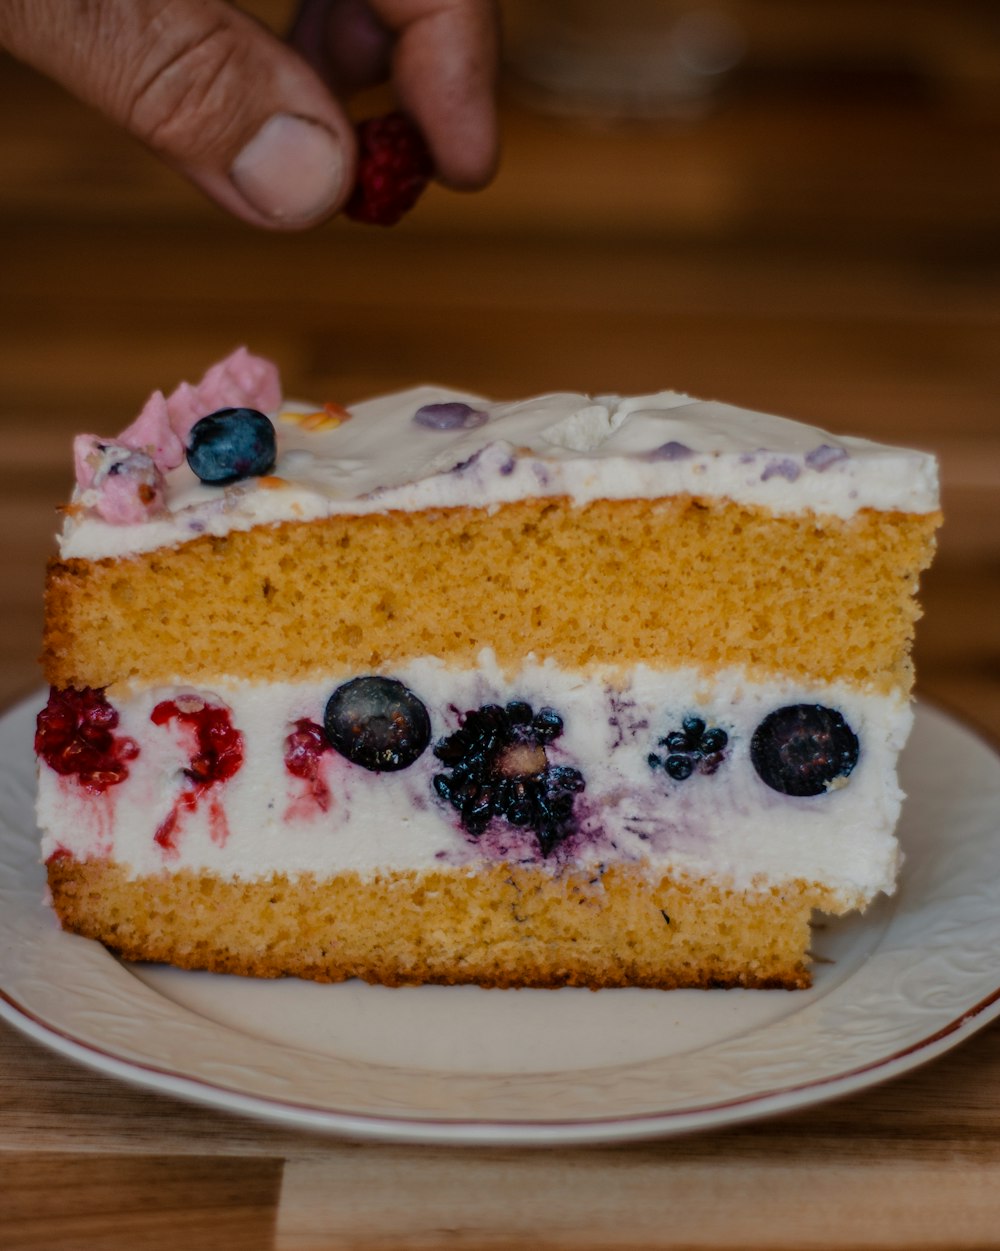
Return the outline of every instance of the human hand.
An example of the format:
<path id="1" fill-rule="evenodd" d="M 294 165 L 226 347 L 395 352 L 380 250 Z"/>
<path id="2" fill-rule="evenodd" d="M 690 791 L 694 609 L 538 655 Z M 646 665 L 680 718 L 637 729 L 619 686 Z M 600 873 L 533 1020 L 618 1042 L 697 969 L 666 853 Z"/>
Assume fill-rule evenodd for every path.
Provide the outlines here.
<path id="1" fill-rule="evenodd" d="M 493 0 L 302 0 L 287 44 L 224 0 L 0 0 L 0 46 L 52 77 L 138 137 L 225 209 L 256 226 L 295 230 L 324 220 L 344 206 L 354 184 L 357 152 L 353 127 L 337 99 L 391 78 L 399 103 L 423 131 L 441 181 L 454 188 L 475 189 L 490 181 L 497 158 L 497 129 L 493 90 L 497 52 L 496 17 Z"/>

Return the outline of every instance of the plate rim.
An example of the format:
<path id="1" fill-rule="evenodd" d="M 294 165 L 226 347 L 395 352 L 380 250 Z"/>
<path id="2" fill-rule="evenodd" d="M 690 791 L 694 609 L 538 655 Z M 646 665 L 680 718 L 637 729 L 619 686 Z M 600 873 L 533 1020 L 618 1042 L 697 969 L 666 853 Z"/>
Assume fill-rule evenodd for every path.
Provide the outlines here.
<path id="1" fill-rule="evenodd" d="M 946 1052 L 1000 1016 L 1000 985 L 924 1037 L 853 1068 L 695 1106 L 574 1117 L 529 1119 L 485 1116 L 455 1117 L 397 1112 L 391 1114 L 330 1108 L 233 1087 L 224 1083 L 118 1054 L 41 1017 L 0 985 L 0 1017 L 29 1037 L 61 1055 L 126 1083 L 274 1124 L 365 1141 L 451 1145 L 539 1146 L 596 1144 L 658 1138 L 714 1129 L 799 1109 L 855 1092 L 910 1071 Z M 992 739 L 941 706 L 921 699 L 919 708 L 984 747 L 995 758 L 999 753 Z M 38 700 L 36 694 L 0 711 L 3 721 L 23 713 Z"/>
<path id="2" fill-rule="evenodd" d="M 0 988 L 0 1017 L 34 1040 L 94 1070 L 134 1085 L 228 1112 L 260 1118 L 271 1123 L 361 1140 L 449 1146 L 471 1145 L 526 1146 L 581 1145 L 633 1141 L 699 1132 L 795 1111 L 853 1093 L 904 1074 L 944 1054 L 1000 1016 L 1000 987 L 934 1033 L 889 1055 L 846 1072 L 730 1100 L 688 1108 L 566 1120 L 472 1119 L 390 1116 L 327 1109 L 248 1092 L 122 1057 L 82 1040 L 41 1019 Z M 878 1071 L 878 1079 L 865 1080 Z"/>

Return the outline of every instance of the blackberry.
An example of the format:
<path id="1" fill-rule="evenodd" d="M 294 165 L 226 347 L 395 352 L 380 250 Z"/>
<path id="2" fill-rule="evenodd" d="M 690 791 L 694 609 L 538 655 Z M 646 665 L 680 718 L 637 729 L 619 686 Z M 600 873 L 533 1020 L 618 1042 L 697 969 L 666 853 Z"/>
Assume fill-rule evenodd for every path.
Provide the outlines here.
<path id="1" fill-rule="evenodd" d="M 251 477 L 266 475 L 274 468 L 276 457 L 276 443 L 274 426 L 266 415 L 250 408 L 225 408 L 198 420 L 191 429 L 186 454 L 188 464 L 199 479 L 209 485 L 225 485 Z"/>
<path id="2" fill-rule="evenodd" d="M 857 763 L 860 748 L 858 738 L 838 710 L 818 705 L 799 704 L 780 708 L 769 714 L 757 727 L 751 740 L 750 755 L 755 770 L 766 785 L 783 794 L 810 797 L 826 792 L 831 783 L 850 774 Z"/>
<path id="3" fill-rule="evenodd" d="M 349 760 L 372 772 L 387 772 L 405 769 L 416 761 L 428 745 L 431 730 L 428 712 L 421 700 L 399 680 L 373 675 L 351 680 L 337 689 L 327 703 L 324 718 L 324 731 L 334 749 Z"/>
<path id="4" fill-rule="evenodd" d="M 681 730 L 673 730 L 657 742 L 659 746 L 667 749 L 663 757 L 651 752 L 647 758 L 651 769 L 661 768 L 676 782 L 686 781 L 695 771 L 707 775 L 714 774 L 723 762 L 725 750 L 728 743 L 728 734 L 719 727 L 708 728 L 702 717 L 688 716 L 682 722 Z"/>
<path id="5" fill-rule="evenodd" d="M 460 814 L 462 825 L 474 838 L 482 835 L 495 817 L 517 828 L 529 828 L 533 833 L 544 857 L 572 832 L 574 796 L 586 788 L 582 773 L 573 767 L 549 764 L 545 748 L 563 732 L 563 719 L 551 708 L 541 708 L 536 715 L 528 703 L 516 699 L 503 707 L 491 704 L 466 712 L 459 729 L 433 747 L 434 754 L 452 772 L 437 774 L 432 781 L 436 793 Z"/>

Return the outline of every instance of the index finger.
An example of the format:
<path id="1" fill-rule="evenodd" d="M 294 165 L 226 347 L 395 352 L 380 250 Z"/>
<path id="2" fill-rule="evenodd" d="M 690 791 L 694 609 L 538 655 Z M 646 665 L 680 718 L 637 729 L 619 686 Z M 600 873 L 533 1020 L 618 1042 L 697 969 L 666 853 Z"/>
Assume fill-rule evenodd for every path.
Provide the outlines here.
<path id="1" fill-rule="evenodd" d="M 499 147 L 497 112 L 495 97 L 499 41 L 497 12 L 493 0 L 369 0 L 373 12 L 397 36 L 393 54 L 393 80 L 401 105 L 420 126 L 433 155 L 438 176 L 442 182 L 460 189 L 474 189 L 485 185 L 495 173 Z"/>

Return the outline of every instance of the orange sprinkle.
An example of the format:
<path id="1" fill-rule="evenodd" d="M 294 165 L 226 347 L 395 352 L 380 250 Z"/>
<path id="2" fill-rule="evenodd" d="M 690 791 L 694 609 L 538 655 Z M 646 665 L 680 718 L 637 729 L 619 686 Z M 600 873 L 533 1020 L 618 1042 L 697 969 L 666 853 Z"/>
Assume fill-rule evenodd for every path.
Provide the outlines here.
<path id="1" fill-rule="evenodd" d="M 304 413 L 300 413 L 286 410 L 280 413 L 281 420 L 297 425 L 304 430 L 316 432 L 334 429 L 350 418 L 351 414 L 340 406 L 332 403 L 326 403 L 321 410 Z"/>
<path id="2" fill-rule="evenodd" d="M 258 485 L 264 489 L 280 489 L 287 485 L 287 480 L 279 476 L 273 475 L 266 475 L 258 478 Z"/>

